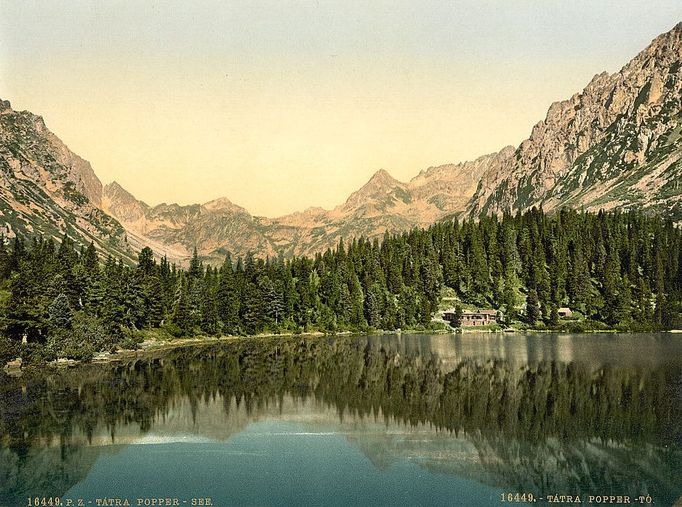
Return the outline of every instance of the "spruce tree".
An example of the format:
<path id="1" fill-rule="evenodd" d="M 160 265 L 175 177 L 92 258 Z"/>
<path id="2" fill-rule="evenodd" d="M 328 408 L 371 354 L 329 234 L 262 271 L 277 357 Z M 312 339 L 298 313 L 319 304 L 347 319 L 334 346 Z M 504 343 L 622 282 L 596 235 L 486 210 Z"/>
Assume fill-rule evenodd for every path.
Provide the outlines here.
<path id="1" fill-rule="evenodd" d="M 187 278 L 185 276 L 181 276 L 176 290 L 175 301 L 173 307 L 172 321 L 185 336 L 191 336 L 194 331 L 194 323 L 191 315 L 189 299 Z"/>
<path id="2" fill-rule="evenodd" d="M 234 334 L 238 332 L 240 316 L 241 296 L 237 280 L 237 276 L 233 269 L 231 256 L 228 254 L 220 271 L 220 278 L 216 295 L 216 308 L 218 317 L 222 324 L 223 333 Z"/>
<path id="3" fill-rule="evenodd" d="M 538 321 L 540 317 L 540 313 L 539 302 L 537 292 L 535 289 L 530 289 L 527 295 L 526 302 L 525 319 L 528 324 L 533 325 Z"/>
<path id="4" fill-rule="evenodd" d="M 56 329 L 68 329 L 72 326 L 73 313 L 68 298 L 64 293 L 60 293 L 51 303 L 48 308 L 49 321 L 52 327 Z"/>
<path id="5" fill-rule="evenodd" d="M 461 304 L 457 303 L 455 307 L 453 320 L 451 322 L 451 326 L 457 328 L 461 327 L 462 325 L 463 310 Z"/>

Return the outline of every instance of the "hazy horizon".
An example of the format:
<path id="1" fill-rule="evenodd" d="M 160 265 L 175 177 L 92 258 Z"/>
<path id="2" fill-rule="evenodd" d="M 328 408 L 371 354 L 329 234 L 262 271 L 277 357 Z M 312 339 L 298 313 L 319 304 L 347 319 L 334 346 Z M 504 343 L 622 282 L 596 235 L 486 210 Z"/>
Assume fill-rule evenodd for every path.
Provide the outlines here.
<path id="1" fill-rule="evenodd" d="M 333 209 L 381 168 L 405 182 L 427 167 L 470 160 L 510 145 L 517 146 L 544 117 L 550 104 L 581 91 L 594 75 L 603 71 L 616 72 L 656 37 L 682 20 L 682 4 L 666 0 L 642 8 L 641 2 L 540 2 L 524 0 L 511 4 L 494 1 L 463 0 L 444 4 L 435 0 L 416 2 L 303 2 L 256 0 L 244 5 L 229 5 L 215 0 L 196 5 L 178 2 L 72 2 L 56 6 L 47 2 L 0 0 L 0 97 L 44 117 L 48 127 L 76 153 L 89 161 L 104 184 L 114 180 L 151 206 L 161 202 L 202 203 L 224 196 L 256 215 L 274 217 L 315 206 Z"/>

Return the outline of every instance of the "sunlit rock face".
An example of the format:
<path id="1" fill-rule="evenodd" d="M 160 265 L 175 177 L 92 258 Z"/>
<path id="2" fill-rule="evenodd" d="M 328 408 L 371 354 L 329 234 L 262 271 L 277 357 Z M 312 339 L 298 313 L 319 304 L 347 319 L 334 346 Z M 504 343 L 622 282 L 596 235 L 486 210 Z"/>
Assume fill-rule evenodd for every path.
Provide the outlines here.
<path id="1" fill-rule="evenodd" d="M 103 186 L 89 163 L 75 154 L 47 128 L 42 118 L 27 111 L 15 112 L 8 101 L 0 101 L 0 231 L 7 237 L 40 235 L 59 238 L 68 230 L 73 239 L 84 245 L 92 240 L 101 252 L 133 261 L 137 250 L 149 245 L 157 255 L 181 264 L 186 263 L 196 248 L 201 256 L 217 263 L 222 262 L 226 253 L 244 256 L 250 252 L 262 256 L 314 254 L 336 246 L 341 239 L 348 241 L 363 236 L 370 240 L 381 238 L 387 232 L 402 232 L 460 214 L 474 193 L 479 178 L 490 164 L 509 153 L 510 149 L 465 163 L 432 167 L 423 171 L 406 184 L 396 180 L 383 170 L 378 171 L 362 188 L 350 195 L 344 203 L 331 210 L 314 208 L 277 218 L 257 217 L 223 197 L 201 204 L 183 205 L 163 203 L 153 207 L 137 199 L 116 182 Z"/>
<path id="2" fill-rule="evenodd" d="M 120 223 L 102 211 L 102 185 L 89 163 L 74 153 L 47 128 L 42 118 L 26 111 L 13 111 L 9 102 L 0 100 L 0 233 L 10 238 L 19 234 L 25 237 L 42 235 L 47 238 L 60 238 L 66 231 L 75 240 L 83 244 L 95 243 L 99 250 L 131 260 L 133 252 L 125 242 L 125 231 Z"/>
<path id="3" fill-rule="evenodd" d="M 225 198 L 193 205 L 163 204 L 152 206 L 140 201 L 115 182 L 103 187 L 89 164 L 73 153 L 33 113 L 13 111 L 7 101 L 0 102 L 0 227 L 7 237 L 17 234 L 58 236 L 69 228 L 84 243 L 94 241 L 100 250 L 133 259 L 135 251 L 148 245 L 159 255 L 184 265 L 196 249 L 201 257 L 218 265 L 226 254 L 268 256 L 312 255 L 354 238 L 381 239 L 385 233 L 397 233 L 455 217 L 521 211 L 537 205 L 550 212 L 564 206 L 595 211 L 601 209 L 642 209 L 682 221 L 682 23 L 659 37 L 616 74 L 598 73 L 580 93 L 551 105 L 545 118 L 534 126 L 529 137 L 516 148 L 510 146 L 470 162 L 429 167 L 407 182 L 398 181 L 383 169 L 334 209 L 311 208 L 277 218 L 257 217 Z"/>
<path id="4" fill-rule="evenodd" d="M 660 36 L 618 72 L 612 75 L 604 72 L 595 76 L 583 91 L 566 100 L 552 104 L 545 119 L 534 126 L 529 138 L 521 143 L 512 156 L 489 167 L 483 175 L 467 210 L 472 216 L 528 209 L 533 206 L 542 206 L 546 212 L 565 205 L 589 210 L 641 208 L 673 217 L 677 221 L 682 219 L 682 187 L 679 183 L 682 175 L 682 124 L 679 117 L 682 107 L 682 23 Z"/>
<path id="5" fill-rule="evenodd" d="M 508 147 L 470 162 L 432 167 L 422 171 L 408 182 L 399 182 L 382 169 L 342 204 L 331 210 L 314 208 L 273 219 L 251 216 L 242 209 L 230 207 L 220 212 L 208 209 L 207 205 L 146 207 L 139 213 L 137 204 L 105 205 L 106 210 L 125 224 L 131 232 L 188 258 L 195 245 L 203 256 L 219 258 L 226 250 L 242 255 L 249 250 L 264 255 L 310 254 L 323 251 L 353 237 L 380 238 L 387 232 L 398 232 L 461 215 L 476 217 L 483 214 L 513 212 L 539 206 L 550 212 L 564 206 L 589 210 L 634 208 L 662 214 L 682 221 L 682 124 L 680 120 L 682 109 L 682 24 L 660 36 L 616 74 L 597 74 L 583 91 L 550 106 L 545 119 L 534 126 L 529 137 L 516 148 Z"/>

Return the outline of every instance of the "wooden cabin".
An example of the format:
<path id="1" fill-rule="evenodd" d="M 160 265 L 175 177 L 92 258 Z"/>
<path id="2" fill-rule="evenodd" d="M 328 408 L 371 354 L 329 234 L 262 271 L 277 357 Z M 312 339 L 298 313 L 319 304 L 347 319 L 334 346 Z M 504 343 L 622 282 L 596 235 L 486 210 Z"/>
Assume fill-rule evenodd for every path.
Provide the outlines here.
<path id="1" fill-rule="evenodd" d="M 573 314 L 572 310 L 570 308 L 566 307 L 562 307 L 558 309 L 558 313 L 559 317 L 563 318 L 567 318 L 572 316 Z"/>
<path id="2" fill-rule="evenodd" d="M 498 312 L 495 310 L 479 309 L 475 311 L 463 310 L 461 320 L 461 326 L 481 326 L 497 324 Z M 453 308 L 443 312 L 443 319 L 451 324 L 455 321 L 455 309 Z"/>

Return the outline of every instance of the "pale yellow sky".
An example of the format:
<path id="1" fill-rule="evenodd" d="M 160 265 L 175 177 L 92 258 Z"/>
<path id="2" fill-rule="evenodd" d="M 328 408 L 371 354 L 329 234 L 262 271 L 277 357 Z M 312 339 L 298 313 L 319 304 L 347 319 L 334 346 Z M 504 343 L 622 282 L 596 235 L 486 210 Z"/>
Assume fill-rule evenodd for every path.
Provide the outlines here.
<path id="1" fill-rule="evenodd" d="M 553 101 L 570 97 L 601 70 L 616 71 L 656 36 L 682 19 L 680 2 L 661 1 L 656 8 L 641 12 L 641 2 L 579 2 L 579 15 L 559 2 L 520 0 L 514 3 L 490 0 L 397 2 L 305 2 L 257 0 L 240 4 L 212 1 L 197 4 L 174 2 L 56 2 L 0 0 L 4 14 L 0 23 L 0 97 L 11 100 L 14 107 L 43 115 L 49 128 L 92 165 L 104 184 L 114 179 L 149 204 L 204 202 L 223 195 L 257 215 L 275 216 L 312 206 L 334 207 L 382 167 L 399 179 L 407 180 L 428 166 L 471 159 L 523 140 Z"/>

